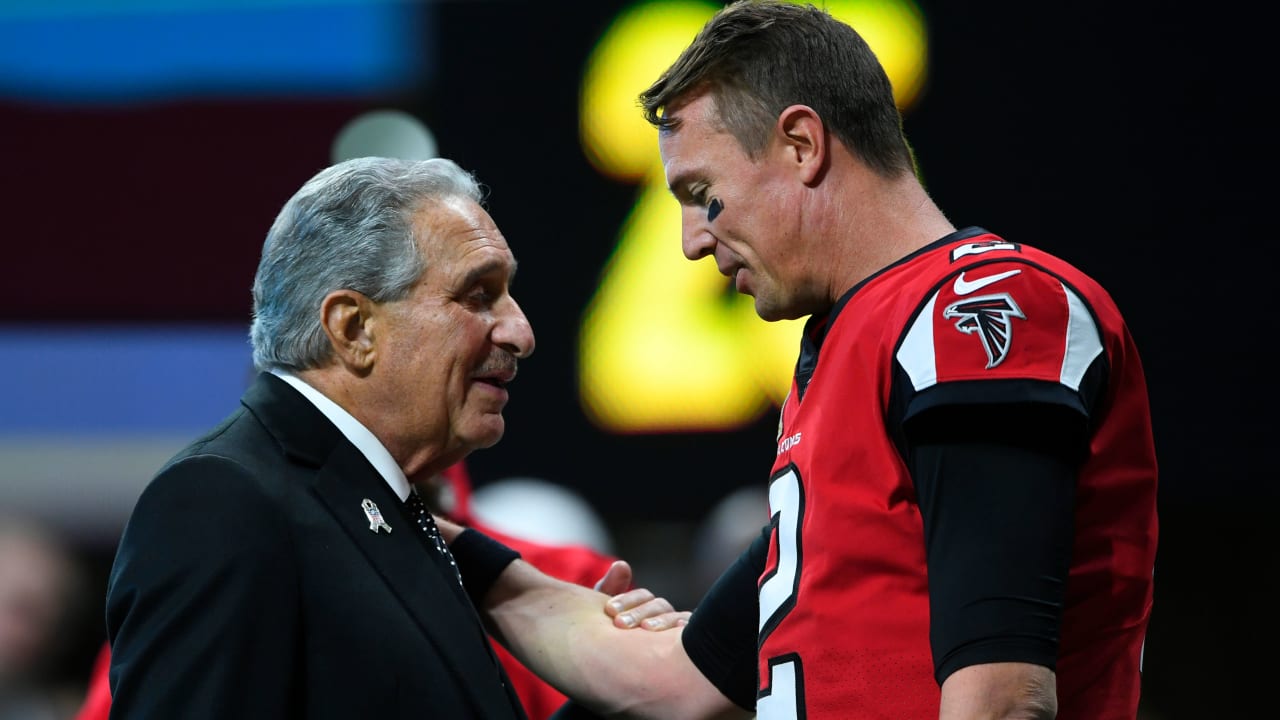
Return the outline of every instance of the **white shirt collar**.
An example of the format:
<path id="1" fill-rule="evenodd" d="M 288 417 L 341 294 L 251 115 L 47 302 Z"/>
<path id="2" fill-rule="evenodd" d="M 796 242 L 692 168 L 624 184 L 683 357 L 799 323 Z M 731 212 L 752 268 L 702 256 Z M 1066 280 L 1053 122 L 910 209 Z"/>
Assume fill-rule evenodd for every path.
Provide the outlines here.
<path id="1" fill-rule="evenodd" d="M 285 371 L 274 369 L 270 372 L 294 387 L 337 427 L 340 431 L 368 460 L 402 501 L 406 500 L 411 490 L 405 474 L 386 448 L 368 429 L 349 413 L 322 393 L 299 378 Z"/>

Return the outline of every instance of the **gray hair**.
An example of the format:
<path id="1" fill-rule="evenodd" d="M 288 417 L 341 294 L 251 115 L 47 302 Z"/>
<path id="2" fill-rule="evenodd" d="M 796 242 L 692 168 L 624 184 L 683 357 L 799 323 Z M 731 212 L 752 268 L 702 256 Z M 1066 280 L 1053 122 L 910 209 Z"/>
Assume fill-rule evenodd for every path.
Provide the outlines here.
<path id="1" fill-rule="evenodd" d="M 481 203 L 484 193 L 475 178 L 450 160 L 438 158 L 422 161 L 367 157 L 338 163 L 314 175 L 284 205 L 267 234 L 253 287 L 253 318 L 250 335 L 256 369 L 306 370 L 327 364 L 333 351 L 321 323 L 320 308 L 323 297 L 336 290 L 350 288 L 380 303 L 404 298 L 427 267 L 416 243 L 412 225 L 414 213 L 425 203 L 459 197 Z"/>

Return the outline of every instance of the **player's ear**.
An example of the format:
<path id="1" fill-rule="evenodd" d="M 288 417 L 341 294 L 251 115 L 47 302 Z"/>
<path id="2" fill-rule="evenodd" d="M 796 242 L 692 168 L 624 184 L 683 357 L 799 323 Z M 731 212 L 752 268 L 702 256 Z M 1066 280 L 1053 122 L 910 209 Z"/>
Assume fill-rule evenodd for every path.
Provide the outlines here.
<path id="1" fill-rule="evenodd" d="M 821 177 L 822 169 L 826 162 L 827 146 L 827 138 L 821 117 L 810 106 L 797 104 L 785 108 L 780 114 L 775 126 L 775 137 L 782 149 L 785 161 L 792 166 L 799 175 L 800 180 L 810 186 Z"/>
<path id="2" fill-rule="evenodd" d="M 321 322 L 336 357 L 340 363 L 362 376 L 371 369 L 376 357 L 376 347 L 374 327 L 377 305 L 363 294 L 353 290 L 343 289 L 328 293 L 321 303 Z"/>

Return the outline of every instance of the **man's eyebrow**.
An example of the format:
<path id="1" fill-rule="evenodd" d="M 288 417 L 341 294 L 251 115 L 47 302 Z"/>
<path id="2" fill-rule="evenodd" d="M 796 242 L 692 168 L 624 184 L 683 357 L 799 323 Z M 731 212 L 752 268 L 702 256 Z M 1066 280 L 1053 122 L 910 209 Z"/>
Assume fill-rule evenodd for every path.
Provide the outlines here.
<path id="1" fill-rule="evenodd" d="M 485 276 L 506 270 L 506 280 L 508 284 L 514 280 L 517 268 L 517 262 L 513 259 L 509 262 L 500 258 L 493 258 L 483 262 L 467 271 L 463 278 L 462 286 L 470 286 L 478 282 Z"/>
<path id="2" fill-rule="evenodd" d="M 669 179 L 668 184 L 668 190 L 677 200 L 684 200 L 691 197 L 689 188 L 695 173 L 692 171 L 685 171 Z"/>

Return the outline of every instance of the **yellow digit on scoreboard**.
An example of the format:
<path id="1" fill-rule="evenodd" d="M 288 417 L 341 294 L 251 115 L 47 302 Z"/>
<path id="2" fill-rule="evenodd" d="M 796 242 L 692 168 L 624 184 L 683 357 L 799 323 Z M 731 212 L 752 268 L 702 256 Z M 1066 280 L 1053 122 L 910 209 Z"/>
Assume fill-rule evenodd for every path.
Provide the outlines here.
<path id="1" fill-rule="evenodd" d="M 613 432 L 664 432 L 731 429 L 750 423 L 785 397 L 798 348 L 802 320 L 767 323 L 756 317 L 751 297 L 737 295 L 711 261 L 690 263 L 680 249 L 680 207 L 667 191 L 654 128 L 643 119 L 636 97 L 671 64 L 720 5 L 692 0 L 640 2 L 618 14 L 588 59 L 580 97 L 580 139 L 586 155 L 601 174 L 641 185 L 635 205 L 618 233 L 617 244 L 582 320 L 579 342 L 579 391 L 582 405 L 594 424 Z M 901 109 L 909 108 L 924 82 L 927 49 L 923 18 L 912 0 L 851 0 L 818 4 L 859 30 L 885 66 Z"/>

